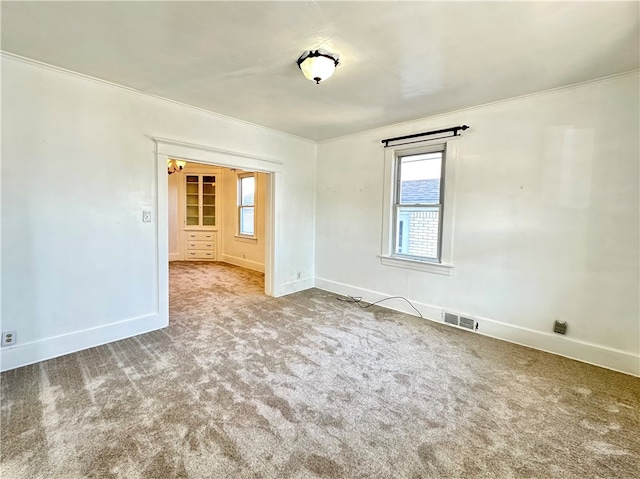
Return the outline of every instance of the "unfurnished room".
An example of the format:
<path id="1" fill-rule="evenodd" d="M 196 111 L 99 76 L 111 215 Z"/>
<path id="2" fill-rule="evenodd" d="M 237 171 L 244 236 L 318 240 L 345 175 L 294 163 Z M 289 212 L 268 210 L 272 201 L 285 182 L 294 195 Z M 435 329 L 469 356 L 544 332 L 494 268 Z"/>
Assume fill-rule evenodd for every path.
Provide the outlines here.
<path id="1" fill-rule="evenodd" d="M 409 1 L 1 1 L 0 477 L 8 479 L 90 478 L 197 479 L 638 478 L 640 469 L 640 1 L 445 2 Z"/>

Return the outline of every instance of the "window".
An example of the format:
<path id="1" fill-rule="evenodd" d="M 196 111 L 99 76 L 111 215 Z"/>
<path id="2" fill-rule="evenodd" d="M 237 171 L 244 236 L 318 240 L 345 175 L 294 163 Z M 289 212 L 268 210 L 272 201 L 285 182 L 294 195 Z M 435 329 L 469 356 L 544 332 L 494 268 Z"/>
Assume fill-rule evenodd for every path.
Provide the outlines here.
<path id="1" fill-rule="evenodd" d="M 395 231 L 393 252 L 397 255 L 412 257 L 418 259 L 440 262 L 442 196 L 444 189 L 442 185 L 443 151 L 430 153 L 414 154 L 398 156 L 396 162 L 397 168 L 395 192 L 394 219 Z"/>
<path id="2" fill-rule="evenodd" d="M 255 237 L 255 176 L 252 174 L 248 175 L 243 175 L 238 177 L 238 201 L 239 235 Z"/>
<path id="3" fill-rule="evenodd" d="M 381 262 L 386 265 L 450 275 L 452 270 L 451 255 L 453 220 L 453 181 L 455 177 L 456 140 L 450 140 L 446 144 L 389 148 L 385 149 L 385 200 Z"/>

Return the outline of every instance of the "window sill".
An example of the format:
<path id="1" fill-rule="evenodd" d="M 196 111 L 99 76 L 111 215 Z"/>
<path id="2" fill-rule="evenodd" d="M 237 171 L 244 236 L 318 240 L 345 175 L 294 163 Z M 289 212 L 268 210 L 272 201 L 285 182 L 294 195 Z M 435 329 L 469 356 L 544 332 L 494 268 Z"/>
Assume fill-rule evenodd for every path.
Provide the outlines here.
<path id="1" fill-rule="evenodd" d="M 421 271 L 437 274 L 448 276 L 452 276 L 454 264 L 435 263 L 389 256 L 380 255 L 381 264 L 396 267 Z"/>
<path id="2" fill-rule="evenodd" d="M 253 244 L 257 244 L 259 238 L 255 237 L 242 235 L 234 235 L 234 238 L 238 241 Z"/>

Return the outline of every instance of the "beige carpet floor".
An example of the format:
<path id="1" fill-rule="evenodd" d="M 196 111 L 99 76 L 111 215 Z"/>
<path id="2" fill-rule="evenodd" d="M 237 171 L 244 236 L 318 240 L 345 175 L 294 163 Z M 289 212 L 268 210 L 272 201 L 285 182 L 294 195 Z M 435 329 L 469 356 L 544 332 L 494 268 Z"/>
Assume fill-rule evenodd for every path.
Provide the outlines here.
<path id="1" fill-rule="evenodd" d="M 263 276 L 232 266 L 207 263 L 172 263 L 170 270 L 171 300 L 169 328 L 1 374 L 1 478 L 46 478 L 638 478 L 640 469 L 640 383 L 639 379 L 380 308 L 360 309 L 354 305 L 337 301 L 335 295 L 315 289 L 277 299 L 262 296 Z"/>

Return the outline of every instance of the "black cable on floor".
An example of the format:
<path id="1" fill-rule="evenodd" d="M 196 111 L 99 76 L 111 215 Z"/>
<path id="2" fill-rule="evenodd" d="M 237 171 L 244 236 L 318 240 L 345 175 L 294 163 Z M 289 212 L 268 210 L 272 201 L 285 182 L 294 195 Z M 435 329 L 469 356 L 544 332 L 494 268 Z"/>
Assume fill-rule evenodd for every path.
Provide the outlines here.
<path id="1" fill-rule="evenodd" d="M 423 317 L 420 312 L 409 300 L 404 297 L 400 296 L 395 296 L 384 298 L 378 301 L 364 305 L 362 303 L 362 297 L 355 297 L 348 295 L 347 296 L 348 299 L 344 298 L 338 297 L 336 299 L 343 302 L 355 303 L 359 308 L 364 309 L 368 308 L 372 306 L 387 300 L 396 299 L 401 299 L 407 302 L 417 313 L 422 319 Z"/>

